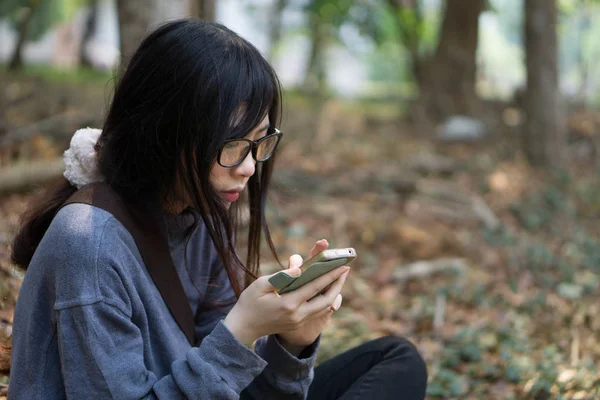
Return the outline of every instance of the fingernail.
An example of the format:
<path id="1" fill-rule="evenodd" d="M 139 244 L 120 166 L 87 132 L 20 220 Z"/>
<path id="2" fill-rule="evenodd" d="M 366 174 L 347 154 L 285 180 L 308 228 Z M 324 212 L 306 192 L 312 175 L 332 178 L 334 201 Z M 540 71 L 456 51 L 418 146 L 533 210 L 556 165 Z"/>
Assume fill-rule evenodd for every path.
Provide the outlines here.
<path id="1" fill-rule="evenodd" d="M 333 304 L 332 305 L 333 310 L 336 311 L 341 307 L 342 301 L 342 295 L 340 294 L 338 294 Z"/>

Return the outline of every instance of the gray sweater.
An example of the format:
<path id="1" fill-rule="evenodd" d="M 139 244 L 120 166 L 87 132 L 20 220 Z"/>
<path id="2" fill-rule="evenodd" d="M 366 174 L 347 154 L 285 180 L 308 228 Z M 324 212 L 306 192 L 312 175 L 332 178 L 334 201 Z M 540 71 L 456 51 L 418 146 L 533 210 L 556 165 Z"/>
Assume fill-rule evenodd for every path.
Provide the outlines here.
<path id="1" fill-rule="evenodd" d="M 162 215 L 162 227 L 167 235 L 172 256 L 195 316 L 198 347 L 192 347 L 170 313 L 145 267 L 132 237 L 122 225 L 106 211 L 87 205 L 73 204 L 65 207 L 58 213 L 35 253 L 22 285 L 14 316 L 13 345 L 9 399 L 156 399 L 237 399 L 244 388 L 256 399 L 304 399 L 312 378 L 318 340 L 302 353 L 308 358 L 298 359 L 286 351 L 274 336 L 259 338 L 253 351 L 239 342 L 221 322 L 231 307 L 207 310 L 207 305 L 232 299 L 234 295 L 221 262 L 203 224 L 199 224 L 185 248 L 185 232 L 192 227 L 193 215 Z"/>

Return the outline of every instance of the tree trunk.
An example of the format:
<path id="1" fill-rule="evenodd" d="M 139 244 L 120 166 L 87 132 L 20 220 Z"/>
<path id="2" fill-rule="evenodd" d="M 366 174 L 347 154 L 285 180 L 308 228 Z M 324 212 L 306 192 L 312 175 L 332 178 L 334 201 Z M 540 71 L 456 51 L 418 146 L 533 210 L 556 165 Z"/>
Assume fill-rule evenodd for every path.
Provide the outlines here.
<path id="1" fill-rule="evenodd" d="M 527 117 L 524 135 L 524 151 L 531 165 L 540 166 L 560 165 L 564 161 L 565 137 L 564 120 L 561 115 L 559 101 L 556 22 L 557 18 L 556 0 L 524 0 L 525 23 L 524 27 L 526 56 L 527 88 L 524 101 L 525 111 Z"/>
<path id="2" fill-rule="evenodd" d="M 154 29 L 159 25 L 170 19 L 183 17 L 187 15 L 186 0 L 118 0 L 117 2 L 120 38 L 120 48 L 122 56 L 122 67 L 127 65 L 130 58 L 145 37 Z"/>
<path id="3" fill-rule="evenodd" d="M 288 0 L 276 0 L 272 8 L 271 13 L 270 19 L 269 42 L 268 59 L 272 61 L 279 43 L 281 41 L 283 28 L 282 23 L 282 15 L 285 8 L 287 4 Z"/>
<path id="4" fill-rule="evenodd" d="M 196 15 L 201 19 L 208 21 L 216 21 L 216 0 L 191 0 L 192 2 L 196 2 L 197 13 Z"/>
<path id="5" fill-rule="evenodd" d="M 478 41 L 478 21 L 485 4 L 485 0 L 447 0 L 437 46 L 426 73 L 420 70 L 417 79 L 422 78 L 418 83 L 427 111 L 436 121 L 455 114 L 470 115 L 476 114 L 477 98 L 475 90 L 476 78 L 476 53 Z M 423 67 L 417 62 L 418 67 Z"/>
<path id="6" fill-rule="evenodd" d="M 326 33 L 324 24 L 320 21 L 320 17 L 316 14 L 311 14 L 309 18 L 310 30 L 311 48 L 303 85 L 304 89 L 313 94 L 322 97 L 326 94 L 327 88 L 324 54 L 325 53 Z"/>
<path id="7" fill-rule="evenodd" d="M 86 51 L 86 48 L 90 40 L 93 36 L 96 30 L 97 25 L 98 5 L 99 7 L 98 0 L 89 0 L 89 6 L 90 10 L 86 20 L 83 34 L 80 46 L 79 56 L 80 60 L 80 65 L 86 67 L 92 67 L 93 65 Z"/>
<path id="8" fill-rule="evenodd" d="M 586 102 L 586 91 L 590 84 L 589 80 L 590 76 L 589 72 L 589 60 L 586 58 L 585 49 L 586 38 L 589 36 L 592 25 L 592 17 L 593 19 L 592 11 L 589 5 L 583 7 L 578 16 L 578 24 L 577 28 L 578 32 L 577 59 L 577 63 L 579 67 L 580 82 L 576 97 L 580 104 L 585 106 Z"/>
<path id="9" fill-rule="evenodd" d="M 18 37 L 16 46 L 10 61 L 8 69 L 11 70 L 17 70 L 22 68 L 23 64 L 22 54 L 24 46 L 26 42 L 30 23 L 35 8 L 32 6 L 25 9 L 23 14 L 19 21 L 18 30 Z"/>

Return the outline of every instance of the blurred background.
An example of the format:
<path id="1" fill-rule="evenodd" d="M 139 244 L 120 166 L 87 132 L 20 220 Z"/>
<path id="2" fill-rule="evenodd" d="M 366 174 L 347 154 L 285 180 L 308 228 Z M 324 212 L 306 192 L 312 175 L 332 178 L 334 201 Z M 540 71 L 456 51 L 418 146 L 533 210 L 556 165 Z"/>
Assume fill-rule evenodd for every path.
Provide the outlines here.
<path id="1" fill-rule="evenodd" d="M 600 225 L 600 163 L 600 1 L 589 0 L 0 0 L 0 334 L 9 338 L 22 273 L 9 262 L 9 244 L 28 201 L 63 174 L 62 154 L 76 129 L 87 126 L 100 128 L 121 64 L 132 53 L 147 31 L 168 19 L 186 15 L 221 22 L 255 44 L 277 70 L 285 90 L 282 142 L 268 211 L 274 241 L 283 260 L 295 252 L 306 256 L 316 240 L 326 237 L 334 247 L 355 247 L 359 256 L 344 290 L 344 305 L 324 333 L 319 362 L 373 337 L 391 334 L 409 337 L 420 349 L 429 367 L 428 399 L 600 399 Z M 272 273 L 280 267 L 266 255 L 262 273 Z M 5 395 L 10 375 L 0 375 L 0 398 Z"/>

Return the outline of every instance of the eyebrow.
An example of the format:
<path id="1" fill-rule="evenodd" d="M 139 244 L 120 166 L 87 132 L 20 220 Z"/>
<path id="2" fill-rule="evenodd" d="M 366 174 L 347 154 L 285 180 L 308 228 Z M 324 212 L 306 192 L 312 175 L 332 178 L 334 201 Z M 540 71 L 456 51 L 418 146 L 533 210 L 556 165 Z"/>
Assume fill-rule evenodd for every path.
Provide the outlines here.
<path id="1" fill-rule="evenodd" d="M 254 134 L 258 134 L 262 133 L 266 131 L 268 131 L 269 127 L 270 129 L 271 127 L 270 123 L 267 123 L 256 131 L 253 131 L 247 134 L 245 137 L 248 135 Z"/>

